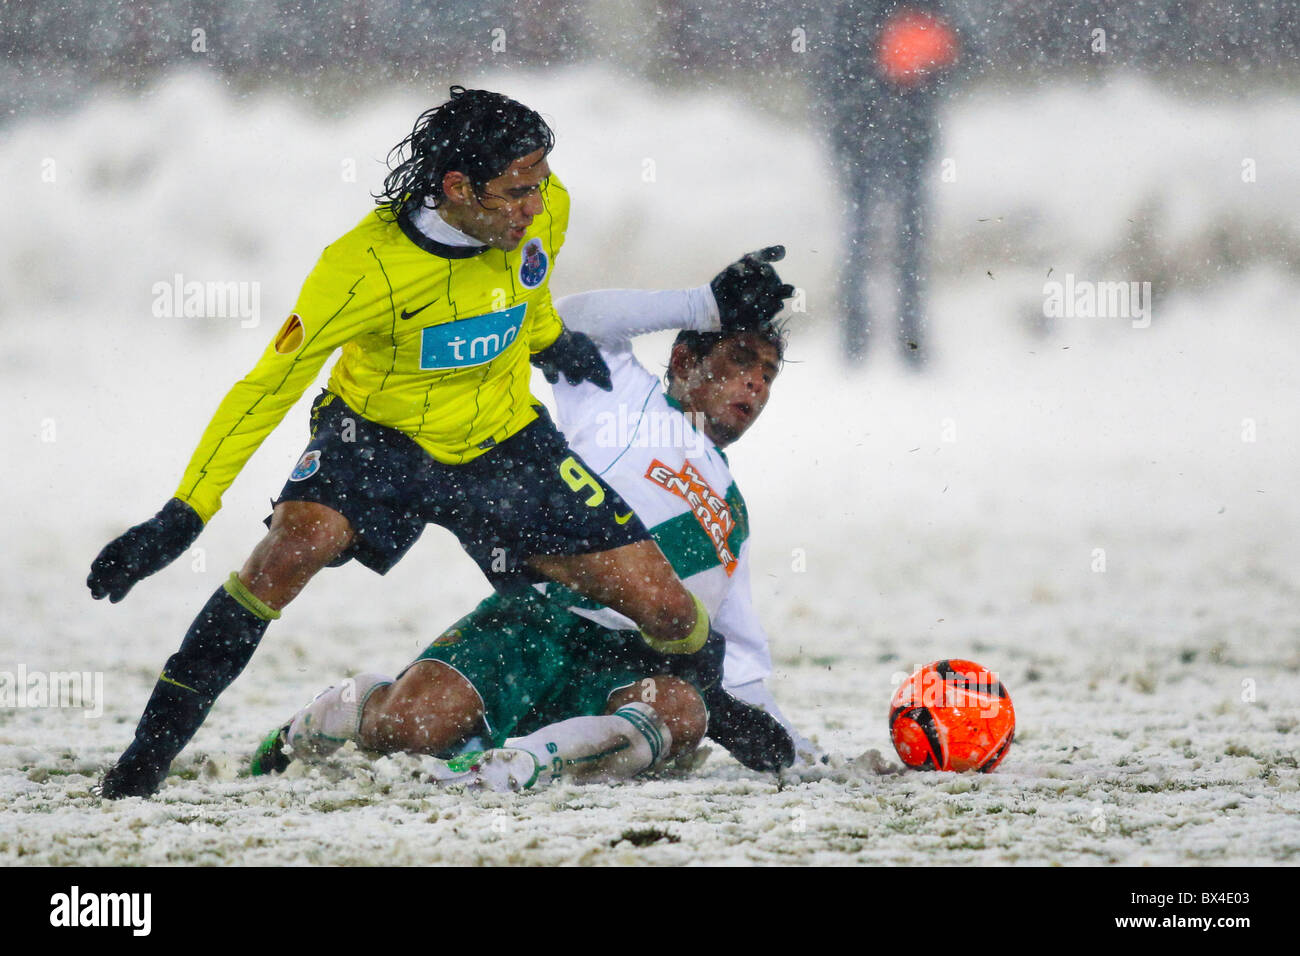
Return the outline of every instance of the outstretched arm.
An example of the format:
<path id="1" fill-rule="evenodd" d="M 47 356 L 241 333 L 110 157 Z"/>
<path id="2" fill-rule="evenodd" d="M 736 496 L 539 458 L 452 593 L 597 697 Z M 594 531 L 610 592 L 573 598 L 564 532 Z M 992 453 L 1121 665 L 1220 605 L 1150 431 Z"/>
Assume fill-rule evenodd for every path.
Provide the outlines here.
<path id="1" fill-rule="evenodd" d="M 359 292 L 365 276 L 334 267 L 328 248 L 305 284 L 295 308 L 252 371 L 231 389 L 215 412 L 194 453 L 174 495 L 152 519 L 135 526 L 105 546 L 93 562 L 87 584 L 95 600 L 108 596 L 113 603 L 120 602 L 137 582 L 167 566 L 188 548 L 220 507 L 222 495 L 266 436 L 277 426 L 334 351 L 356 333 L 365 313 L 348 308 Z"/>
<path id="2" fill-rule="evenodd" d="M 568 329 L 588 335 L 604 350 L 616 351 L 628 348 L 631 339 L 637 335 L 664 330 L 683 329 L 709 332 L 720 328 L 717 304 L 708 285 L 691 289 L 654 291 L 617 289 L 593 291 L 563 297 L 554 303 Z"/>
<path id="3" fill-rule="evenodd" d="M 567 328 L 587 334 L 603 349 L 614 351 L 626 347 L 629 340 L 638 334 L 673 329 L 737 332 L 756 329 L 773 320 L 795 289 L 782 281 L 771 264 L 780 261 L 785 255 L 784 246 L 772 246 L 747 254 L 724 269 L 708 285 L 684 290 L 659 291 L 605 290 L 566 297 L 556 303 Z"/>
<path id="4" fill-rule="evenodd" d="M 186 469 L 174 496 L 189 505 L 206 523 L 220 507 L 222 495 L 266 437 L 273 431 L 315 378 L 328 358 L 346 342 L 367 330 L 365 275 L 357 275 L 345 262 L 337 266 L 328 248 L 304 285 L 293 311 L 268 345 L 254 368 L 233 386 L 217 408 Z"/>

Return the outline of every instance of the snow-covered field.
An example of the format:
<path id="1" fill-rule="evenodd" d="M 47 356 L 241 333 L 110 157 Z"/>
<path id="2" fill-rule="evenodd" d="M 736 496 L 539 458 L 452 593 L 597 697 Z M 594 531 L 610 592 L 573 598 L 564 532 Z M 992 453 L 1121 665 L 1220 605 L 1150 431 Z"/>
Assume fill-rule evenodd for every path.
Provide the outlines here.
<path id="1" fill-rule="evenodd" d="M 305 442 L 305 403 L 254 458 L 192 554 L 138 586 L 122 605 L 91 602 L 82 581 L 98 547 L 163 503 L 220 395 L 256 358 L 321 246 L 361 217 L 382 156 L 425 104 L 409 94 L 328 120 L 272 98 L 233 99 L 197 78 L 177 78 L 143 101 L 103 100 L 78 115 L 11 126 L 0 149 L 8 205 L 0 266 L 0 337 L 5 545 L 0 572 L 0 674 L 82 671 L 102 675 L 101 717 L 77 707 L 0 707 L 0 862 L 50 864 L 516 863 L 1274 864 L 1300 861 L 1300 506 L 1295 495 L 1300 427 L 1300 280 L 1266 259 L 1156 296 L 1149 329 L 1122 318 L 1061 319 L 1046 335 L 1026 330 L 1049 269 L 1098 281 L 1160 279 L 1123 266 L 1130 221 L 1156 204 L 1169 245 L 1192 250 L 1225 219 L 1248 231 L 1296 221 L 1295 102 L 1197 108 L 1138 85 L 966 99 L 944 119 L 959 178 L 936 189 L 935 369 L 908 375 L 885 348 L 851 372 L 836 357 L 830 320 L 835 209 L 812 136 L 718 96 L 679 99 L 582 72 L 496 84 L 550 115 L 560 136 L 553 164 L 575 196 L 574 220 L 554 289 L 699 284 L 741 251 L 778 240 L 791 246 L 784 274 L 806 290 L 807 305 L 766 417 L 732 454 L 754 524 L 756 599 L 774 641 L 774 692 L 794 721 L 835 756 L 829 769 L 781 781 L 747 772 L 717 748 L 695 771 L 619 786 L 569 786 L 512 796 L 441 791 L 421 781 L 421 761 L 345 754 L 325 767 L 269 780 L 243 776 L 243 760 L 263 732 L 346 672 L 399 668 L 487 590 L 472 562 L 437 528 L 385 579 L 353 566 L 325 572 L 273 627 L 244 676 L 223 696 L 157 799 L 100 805 L 89 789 L 126 743 L 156 674 L 200 605 L 258 539 L 266 506 Z M 901 773 L 884 727 L 888 700 L 899 675 L 937 657 L 970 657 L 1000 672 L 1017 706 L 1017 742 L 991 776 Z M 185 280 L 259 282 L 260 322 L 153 316 L 153 283 Z M 666 340 L 643 342 L 643 359 L 663 363 Z M 1257 160 L 1258 181 L 1241 182 L 1241 158 Z"/>

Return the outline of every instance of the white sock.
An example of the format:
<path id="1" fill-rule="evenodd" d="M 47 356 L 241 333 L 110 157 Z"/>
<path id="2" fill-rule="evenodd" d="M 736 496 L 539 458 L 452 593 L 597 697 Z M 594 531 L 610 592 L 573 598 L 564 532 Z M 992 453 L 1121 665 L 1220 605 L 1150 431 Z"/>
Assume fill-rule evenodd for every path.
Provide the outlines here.
<path id="1" fill-rule="evenodd" d="M 288 744 L 296 759 L 318 759 L 332 754 L 349 740 L 356 740 L 359 735 L 362 713 L 366 700 L 376 688 L 393 683 L 393 679 L 385 675 L 369 673 L 349 678 L 321 693 L 295 715 L 289 725 Z"/>
<path id="2" fill-rule="evenodd" d="M 562 777 L 586 780 L 626 779 L 663 763 L 672 745 L 672 734 L 654 709 L 643 703 L 637 702 L 622 707 L 612 715 L 579 717 L 553 723 L 527 736 L 506 740 L 506 747 L 526 750 L 534 756 L 542 770 L 538 783 L 550 782 Z"/>

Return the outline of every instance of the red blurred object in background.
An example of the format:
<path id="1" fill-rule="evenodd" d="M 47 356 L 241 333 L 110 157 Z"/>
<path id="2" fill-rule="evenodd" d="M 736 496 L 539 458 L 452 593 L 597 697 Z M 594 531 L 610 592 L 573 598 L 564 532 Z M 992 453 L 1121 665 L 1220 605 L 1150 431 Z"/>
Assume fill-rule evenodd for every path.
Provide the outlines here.
<path id="1" fill-rule="evenodd" d="M 890 19 L 882 29 L 877 47 L 877 58 L 884 76 L 902 86 L 914 86 L 931 73 L 952 65 L 957 59 L 958 44 L 953 30 L 940 18 L 925 12 L 909 9 L 901 11 Z"/>

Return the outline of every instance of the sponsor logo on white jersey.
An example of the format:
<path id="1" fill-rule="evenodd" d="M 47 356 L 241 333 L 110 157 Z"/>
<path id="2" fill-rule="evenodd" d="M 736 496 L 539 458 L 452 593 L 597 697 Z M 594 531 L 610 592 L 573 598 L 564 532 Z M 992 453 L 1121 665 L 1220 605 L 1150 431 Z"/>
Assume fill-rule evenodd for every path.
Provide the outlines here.
<path id="1" fill-rule="evenodd" d="M 728 538 L 735 525 L 730 506 L 723 496 L 719 495 L 690 461 L 686 460 L 679 472 L 656 459 L 651 462 L 645 477 L 662 488 L 684 500 L 699 523 L 712 541 L 720 562 L 728 576 L 732 575 L 738 563 L 738 559 L 729 547 Z"/>

